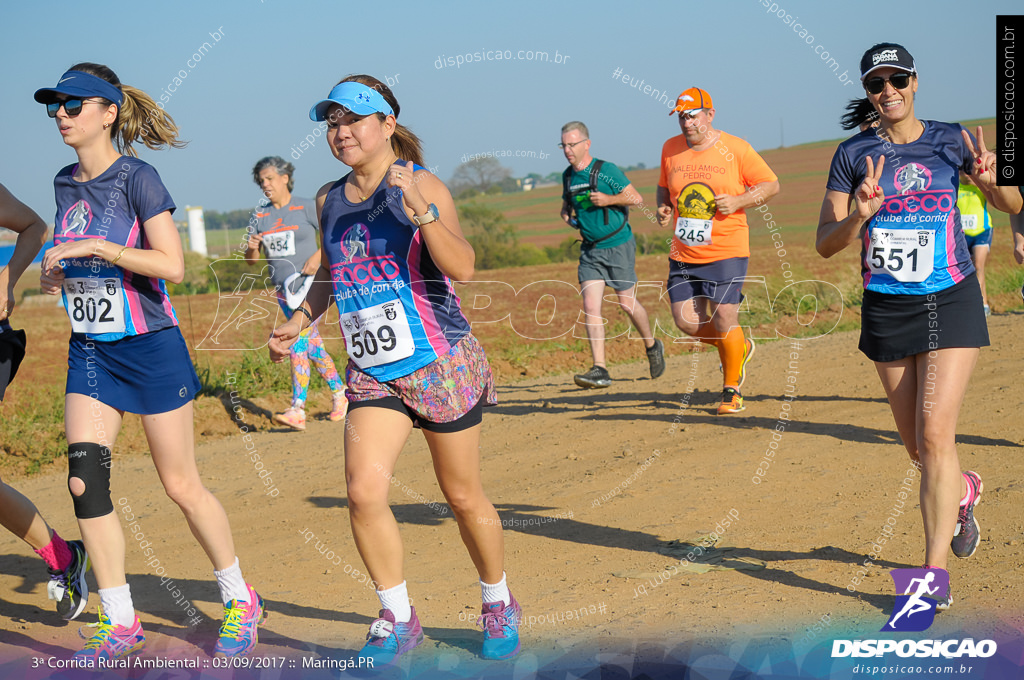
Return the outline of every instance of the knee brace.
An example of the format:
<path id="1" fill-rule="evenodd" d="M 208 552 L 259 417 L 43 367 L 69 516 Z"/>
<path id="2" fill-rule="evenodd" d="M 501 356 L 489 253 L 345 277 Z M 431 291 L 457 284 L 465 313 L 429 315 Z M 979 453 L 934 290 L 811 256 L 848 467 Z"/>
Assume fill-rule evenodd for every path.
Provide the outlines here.
<path id="1" fill-rule="evenodd" d="M 114 511 L 110 495 L 110 464 L 111 458 L 109 448 L 97 443 L 83 442 L 68 445 L 68 472 L 69 492 L 71 478 L 77 478 L 85 484 L 85 491 L 80 495 L 71 494 L 77 519 L 87 519 L 101 517 Z"/>

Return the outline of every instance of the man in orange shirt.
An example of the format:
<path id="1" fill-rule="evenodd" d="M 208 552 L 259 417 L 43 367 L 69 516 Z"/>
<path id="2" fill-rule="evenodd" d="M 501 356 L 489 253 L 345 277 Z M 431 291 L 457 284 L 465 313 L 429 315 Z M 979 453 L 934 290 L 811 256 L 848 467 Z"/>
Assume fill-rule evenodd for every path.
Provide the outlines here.
<path id="1" fill-rule="evenodd" d="M 718 349 L 724 375 L 723 396 L 717 414 L 737 413 L 745 409 L 739 389 L 745 380 L 745 367 L 755 350 L 753 339 L 745 339 L 737 320 L 749 255 L 749 235 L 745 209 L 764 204 L 780 191 L 777 176 L 745 140 L 713 128 L 715 112 L 710 94 L 694 86 L 681 93 L 672 114 L 677 114 L 682 134 L 668 140 L 663 146 L 657 196 L 659 224 L 674 227 L 668 287 L 674 321 L 683 332 Z"/>

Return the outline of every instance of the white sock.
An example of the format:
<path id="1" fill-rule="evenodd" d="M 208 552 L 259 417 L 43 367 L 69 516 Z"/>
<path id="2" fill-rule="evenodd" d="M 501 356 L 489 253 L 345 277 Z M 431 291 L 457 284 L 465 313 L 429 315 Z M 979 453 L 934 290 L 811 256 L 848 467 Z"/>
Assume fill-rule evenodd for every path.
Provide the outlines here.
<path id="1" fill-rule="evenodd" d="M 496 584 L 490 584 L 484 583 L 481 579 L 480 583 L 482 591 L 482 599 L 484 603 L 502 602 L 506 606 L 511 603 L 511 595 L 506 583 L 506 576 L 504 571 L 500 582 Z"/>
<path id="2" fill-rule="evenodd" d="M 237 556 L 233 565 L 221 571 L 213 570 L 218 584 L 223 602 L 226 606 L 232 600 L 243 602 L 249 602 L 250 598 L 249 591 L 241 572 Z"/>
<path id="3" fill-rule="evenodd" d="M 104 612 L 110 620 L 111 624 L 115 626 L 120 625 L 128 628 L 134 625 L 136 617 L 129 585 L 127 584 L 114 588 L 99 589 L 100 603 Z"/>
<path id="4" fill-rule="evenodd" d="M 405 623 L 410 621 L 412 613 L 407 590 L 407 583 L 404 581 L 397 586 L 384 590 L 377 590 L 377 595 L 381 603 L 382 608 L 390 610 L 395 617 L 396 622 L 401 623 Z"/>

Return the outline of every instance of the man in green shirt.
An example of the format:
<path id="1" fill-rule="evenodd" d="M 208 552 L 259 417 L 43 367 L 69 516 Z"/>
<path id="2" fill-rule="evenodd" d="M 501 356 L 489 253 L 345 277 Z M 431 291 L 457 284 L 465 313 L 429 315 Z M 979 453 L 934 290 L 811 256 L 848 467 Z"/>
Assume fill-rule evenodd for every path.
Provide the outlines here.
<path id="1" fill-rule="evenodd" d="M 616 291 L 618 304 L 630 319 L 644 341 L 652 379 L 660 376 L 665 370 L 663 342 L 653 339 L 647 312 L 636 298 L 637 277 L 635 270 L 636 243 L 628 222 L 628 206 L 641 204 L 642 199 L 621 170 L 613 164 L 593 158 L 590 154 L 589 132 L 583 122 L 573 121 L 563 126 L 560 145 L 570 166 L 563 173 L 563 205 L 560 216 L 566 223 L 579 230 L 583 241 L 578 271 L 586 329 L 593 357 L 593 367 L 585 373 L 573 376 L 576 384 L 585 388 L 609 387 L 611 380 L 606 364 L 604 348 L 604 321 L 601 309 L 606 284 Z"/>

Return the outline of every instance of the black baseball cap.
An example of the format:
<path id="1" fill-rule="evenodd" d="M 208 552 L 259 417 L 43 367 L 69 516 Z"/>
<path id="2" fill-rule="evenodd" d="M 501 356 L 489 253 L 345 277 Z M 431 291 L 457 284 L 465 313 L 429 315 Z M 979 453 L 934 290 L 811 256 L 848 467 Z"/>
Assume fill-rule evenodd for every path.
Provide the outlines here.
<path id="1" fill-rule="evenodd" d="M 862 57 L 860 65 L 861 79 L 862 81 L 874 70 L 885 67 L 893 67 L 914 74 L 918 73 L 912 56 L 903 46 L 895 43 L 880 43 L 867 50 Z"/>

